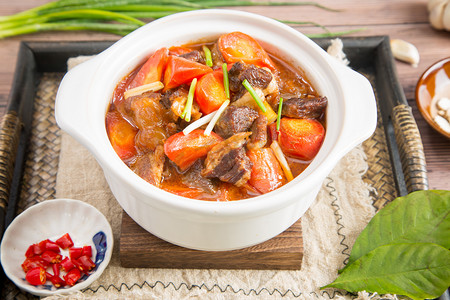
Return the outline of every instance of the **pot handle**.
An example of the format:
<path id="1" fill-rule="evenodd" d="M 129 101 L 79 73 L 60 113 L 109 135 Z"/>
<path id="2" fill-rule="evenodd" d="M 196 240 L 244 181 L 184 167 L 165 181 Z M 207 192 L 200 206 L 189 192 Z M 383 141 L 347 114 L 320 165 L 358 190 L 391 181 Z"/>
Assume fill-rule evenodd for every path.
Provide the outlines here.
<path id="1" fill-rule="evenodd" d="M 368 79 L 361 74 L 338 62 L 334 61 L 336 71 L 339 78 L 344 78 L 341 82 L 346 104 L 344 111 L 344 121 L 342 135 L 339 139 L 340 147 L 343 155 L 370 137 L 376 129 L 377 123 L 377 106 L 375 97 L 372 86 Z"/>
<path id="2" fill-rule="evenodd" d="M 89 110 L 88 106 L 89 102 L 87 95 L 98 64 L 97 56 L 76 66 L 66 73 L 61 82 L 56 96 L 55 111 L 55 119 L 60 128 L 69 134 L 82 144 L 86 146 L 93 144 L 94 138 L 92 127 L 89 122 Z"/>

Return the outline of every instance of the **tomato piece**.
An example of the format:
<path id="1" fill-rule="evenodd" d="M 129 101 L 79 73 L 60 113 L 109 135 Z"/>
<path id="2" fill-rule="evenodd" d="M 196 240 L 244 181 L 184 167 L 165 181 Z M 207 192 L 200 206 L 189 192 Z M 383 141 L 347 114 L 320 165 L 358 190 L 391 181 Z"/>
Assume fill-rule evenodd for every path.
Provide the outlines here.
<path id="1" fill-rule="evenodd" d="M 21 265 L 24 272 L 28 272 L 30 270 L 34 268 L 41 267 L 45 269 L 46 269 L 49 264 L 45 261 L 39 256 L 32 256 L 34 257 L 26 258 L 22 265 Z"/>
<path id="2" fill-rule="evenodd" d="M 58 239 L 56 240 L 56 244 L 63 249 L 66 249 L 72 247 L 74 244 L 69 234 L 67 233 L 66 233 Z"/>
<path id="3" fill-rule="evenodd" d="M 285 179 L 283 171 L 280 165 L 273 152 L 271 148 L 260 148 L 258 149 L 252 149 L 247 151 L 247 155 L 253 164 L 251 172 L 251 176 L 248 182 L 252 186 L 262 193 L 266 193 L 274 190 L 279 187 L 285 183 Z"/>
<path id="4" fill-rule="evenodd" d="M 62 269 L 66 272 L 70 271 L 71 269 L 75 268 L 75 266 L 69 257 L 65 257 L 61 262 L 60 264 Z"/>
<path id="5" fill-rule="evenodd" d="M 204 130 L 200 129 L 196 129 L 185 136 L 182 131 L 169 137 L 164 144 L 164 151 L 167 157 L 175 163 L 182 170 L 186 170 L 190 166 L 198 159 L 205 156 L 211 148 L 223 140 L 221 137 L 213 132 L 208 136 L 204 135 Z"/>
<path id="6" fill-rule="evenodd" d="M 186 47 L 180 46 L 173 46 L 169 48 L 169 55 L 173 55 L 177 56 L 191 52 L 192 50 Z"/>
<path id="7" fill-rule="evenodd" d="M 308 161 L 314 158 L 321 146 L 325 135 L 325 130 L 321 123 L 314 119 L 304 119 L 282 118 L 280 124 L 280 130 L 278 136 L 278 141 L 283 152 L 288 155 L 304 160 Z"/>
<path id="8" fill-rule="evenodd" d="M 48 250 L 41 254 L 41 258 L 45 261 L 50 264 L 53 264 L 61 262 L 62 258 L 61 254 Z"/>
<path id="9" fill-rule="evenodd" d="M 66 284 L 71 286 L 75 285 L 77 281 L 81 278 L 81 273 L 79 269 L 77 268 L 72 268 L 64 277 L 64 279 Z"/>
<path id="10" fill-rule="evenodd" d="M 166 48 L 162 48 L 158 50 L 143 64 L 130 84 L 128 88 L 131 89 L 143 85 L 152 83 L 156 81 L 161 81 L 162 77 L 169 55 L 169 50 Z"/>
<path id="11" fill-rule="evenodd" d="M 72 260 L 79 258 L 81 255 L 82 257 L 83 248 L 79 247 L 73 247 L 69 249 L 69 255 Z"/>
<path id="12" fill-rule="evenodd" d="M 258 42 L 251 37 L 241 32 L 232 32 L 221 36 L 218 41 L 218 47 L 223 57 L 227 63 L 232 63 L 240 61 L 243 61 L 244 63 L 251 64 L 261 67 L 267 67 L 273 70 L 276 69 L 274 64 L 264 49 L 260 45 Z"/>
<path id="13" fill-rule="evenodd" d="M 106 116 L 106 127 L 107 131 L 111 144 L 118 155 L 122 160 L 126 160 L 134 156 L 137 152 L 135 146 L 135 137 L 138 131 L 137 129 L 124 119 L 121 116 L 117 111 L 112 112 L 108 112 Z"/>
<path id="14" fill-rule="evenodd" d="M 93 269 L 95 267 L 95 263 L 91 260 L 91 258 L 85 255 L 84 255 L 72 261 L 77 268 L 84 273 L 86 273 Z"/>
<path id="15" fill-rule="evenodd" d="M 37 267 L 30 270 L 26 273 L 26 279 L 31 285 L 35 285 L 35 286 L 43 284 L 46 282 L 46 272 L 44 268 L 40 267 Z"/>
<path id="16" fill-rule="evenodd" d="M 164 75 L 164 91 L 192 81 L 192 79 L 197 78 L 197 79 L 206 74 L 213 71 L 213 69 L 203 64 L 197 62 L 191 61 L 182 57 L 176 56 L 169 56 L 166 67 Z"/>
<path id="17" fill-rule="evenodd" d="M 196 86 L 195 95 L 195 101 L 199 104 L 200 110 L 203 114 L 208 114 L 218 109 L 227 99 L 223 83 L 223 75 L 222 71 L 215 71 L 202 76 L 199 80 Z"/>

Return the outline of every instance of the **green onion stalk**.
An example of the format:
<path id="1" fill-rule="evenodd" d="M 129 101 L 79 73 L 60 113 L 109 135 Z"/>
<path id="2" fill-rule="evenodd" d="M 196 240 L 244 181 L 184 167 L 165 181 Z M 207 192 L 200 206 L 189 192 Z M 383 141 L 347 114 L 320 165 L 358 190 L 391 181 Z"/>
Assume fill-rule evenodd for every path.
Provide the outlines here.
<path id="1" fill-rule="evenodd" d="M 223 77 L 223 82 L 226 95 L 227 99 L 230 99 L 230 95 L 229 82 L 228 72 L 227 63 L 223 63 L 222 65 Z"/>
<path id="2" fill-rule="evenodd" d="M 212 67 L 213 65 L 212 55 L 210 50 L 209 49 L 206 45 L 203 45 L 202 47 L 205 57 L 205 61 L 207 66 Z"/>
<path id="3" fill-rule="evenodd" d="M 283 99 L 281 96 L 279 101 L 277 115 L 276 126 L 276 130 L 278 131 L 280 130 L 281 116 L 282 111 Z"/>
<path id="4" fill-rule="evenodd" d="M 188 93 L 188 97 L 186 102 L 185 107 L 181 115 L 181 118 L 185 120 L 186 122 L 190 122 L 191 116 L 192 107 L 193 103 L 194 94 L 197 82 L 197 78 L 194 78 L 191 83 L 190 86 L 189 92 Z"/>
<path id="5" fill-rule="evenodd" d="M 338 11 L 314 2 L 257 2 L 241 0 L 125 0 L 58 0 L 9 16 L 0 16 L 0 38 L 4 38 L 23 34 L 27 34 L 44 31 L 59 31 L 88 30 L 106 32 L 121 35 L 125 35 L 140 27 L 150 20 L 160 18 L 175 13 L 201 9 L 240 6 L 313 6 L 323 10 L 332 11 Z M 302 25 L 308 24 L 322 28 L 326 32 L 312 35 L 312 37 L 329 37 L 349 34 L 360 30 L 354 30 L 338 32 L 331 32 L 322 25 L 312 22 L 280 21 L 284 23 Z"/>
<path id="6" fill-rule="evenodd" d="M 244 80 L 242 83 L 242 84 L 247 90 L 255 101 L 263 113 L 266 113 L 267 110 L 259 96 L 251 85 L 247 80 L 248 79 L 244 79 Z"/>

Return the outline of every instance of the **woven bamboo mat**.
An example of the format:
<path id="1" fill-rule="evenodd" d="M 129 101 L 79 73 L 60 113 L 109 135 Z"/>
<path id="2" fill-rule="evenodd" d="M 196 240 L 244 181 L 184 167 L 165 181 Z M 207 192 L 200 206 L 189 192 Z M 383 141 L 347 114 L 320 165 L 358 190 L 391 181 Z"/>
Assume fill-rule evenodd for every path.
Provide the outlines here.
<path id="1" fill-rule="evenodd" d="M 29 207 L 44 200 L 54 198 L 60 149 L 60 130 L 55 121 L 54 110 L 56 93 L 60 82 L 64 74 L 58 73 L 47 73 L 42 76 L 36 92 L 36 96 L 34 102 L 34 110 L 31 134 L 27 151 L 27 157 L 24 170 L 23 179 L 21 183 L 21 192 L 17 210 L 17 215 Z M 33 299 L 38 298 L 26 293 L 20 291 L 9 279 L 2 292 L 1 299 Z"/>
<path id="2" fill-rule="evenodd" d="M 38 87 L 34 104 L 34 113 L 30 143 L 27 152 L 27 157 L 21 189 L 20 200 L 18 204 L 18 214 L 26 208 L 44 200 L 54 198 L 60 148 L 60 130 L 56 123 L 54 115 L 54 105 L 56 93 L 63 74 L 57 73 L 47 73 L 42 76 Z M 378 210 L 386 204 L 396 198 L 397 194 L 395 187 L 390 160 L 382 123 L 379 116 L 377 129 L 372 137 L 362 144 L 367 156 L 369 168 L 363 179 L 374 188 L 373 197 L 374 201 L 373 205 Z M 34 297 L 18 290 L 12 283 L 8 282 L 2 292 L 1 299 L 34 299 Z"/>
<path id="3" fill-rule="evenodd" d="M 381 117 L 380 105 L 377 105 L 378 112 L 377 127 L 373 135 L 362 144 L 365 152 L 367 156 L 368 168 L 362 179 L 375 189 L 373 197 L 374 200 L 373 205 L 377 211 L 393 200 L 398 196 L 398 191 L 396 190 L 394 178 L 392 171 L 391 163 L 388 148 L 386 142 L 386 138 Z M 372 76 L 367 76 L 374 87 L 375 78 Z M 376 90 L 374 91 L 378 103 L 379 100 Z"/>

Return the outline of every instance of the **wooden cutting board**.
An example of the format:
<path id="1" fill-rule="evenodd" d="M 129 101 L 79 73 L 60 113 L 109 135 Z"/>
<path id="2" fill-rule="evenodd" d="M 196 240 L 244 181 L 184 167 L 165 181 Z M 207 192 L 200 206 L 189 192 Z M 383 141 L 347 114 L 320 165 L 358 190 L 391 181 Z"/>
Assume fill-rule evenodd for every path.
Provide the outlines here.
<path id="1" fill-rule="evenodd" d="M 174 245 L 160 239 L 145 230 L 136 223 L 123 211 L 120 241 L 120 259 L 122 267 L 157 268 L 205 269 L 266 269 L 289 270 L 300 270 L 303 254 L 303 245 L 301 225 L 300 219 L 284 232 L 268 241 L 254 246 L 238 250 L 214 252 L 216 251 L 205 251 L 193 250 Z"/>

